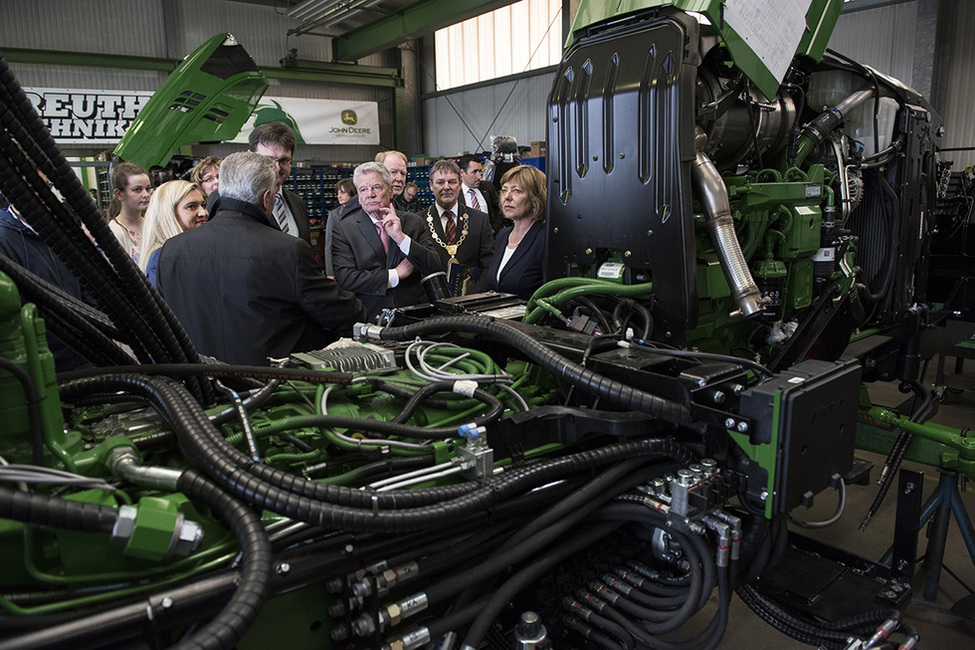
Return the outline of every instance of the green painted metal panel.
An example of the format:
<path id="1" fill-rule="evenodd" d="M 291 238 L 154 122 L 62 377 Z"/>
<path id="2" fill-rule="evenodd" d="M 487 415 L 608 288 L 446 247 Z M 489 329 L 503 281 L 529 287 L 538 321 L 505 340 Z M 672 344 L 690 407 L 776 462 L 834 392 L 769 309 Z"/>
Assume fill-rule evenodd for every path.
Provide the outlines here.
<path id="1" fill-rule="evenodd" d="M 152 96 L 113 152 L 123 160 L 137 163 L 146 168 L 167 163 L 181 145 L 192 142 L 225 140 L 235 138 L 267 88 L 267 82 L 254 63 L 239 44 L 227 34 L 218 34 L 192 52 Z"/>
<path id="2" fill-rule="evenodd" d="M 290 79 L 330 83 L 369 86 L 398 87 L 404 85 L 400 69 L 305 60 L 299 60 L 296 65 L 287 67 L 258 67 L 259 72 L 269 79 Z M 148 57 L 140 57 L 67 51 L 37 50 L 14 48 L 4 48 L 1 53 L 9 63 L 25 63 L 62 66 L 72 66 L 143 70 L 171 72 L 179 66 L 180 60 Z"/>
<path id="3" fill-rule="evenodd" d="M 390 15 L 332 39 L 333 59 L 343 61 L 353 61 L 363 57 L 395 46 L 409 39 L 429 34 L 436 30 L 513 3 L 516 0 L 425 0 L 413 4 Z"/>

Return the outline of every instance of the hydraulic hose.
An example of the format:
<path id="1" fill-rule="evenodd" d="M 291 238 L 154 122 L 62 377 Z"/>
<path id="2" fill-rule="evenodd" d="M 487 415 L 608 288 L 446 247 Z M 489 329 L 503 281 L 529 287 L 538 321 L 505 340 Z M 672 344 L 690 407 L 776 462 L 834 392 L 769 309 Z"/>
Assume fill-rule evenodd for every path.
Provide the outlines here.
<path id="1" fill-rule="evenodd" d="M 604 447 L 546 461 L 491 477 L 477 484 L 464 483 L 457 487 L 469 492 L 458 495 L 457 488 L 436 488 L 382 492 L 366 491 L 321 484 L 253 462 L 221 437 L 200 407 L 178 384 L 165 380 L 123 375 L 88 379 L 64 386 L 61 394 L 67 399 L 80 392 L 128 391 L 155 406 L 174 430 L 189 462 L 205 471 L 232 493 L 260 507 L 321 527 L 336 527 L 354 531 L 401 532 L 427 527 L 452 525 L 458 518 L 495 505 L 522 492 L 581 471 L 617 462 L 635 455 L 666 455 L 676 449 L 677 443 L 666 439 L 647 439 Z"/>
<path id="2" fill-rule="evenodd" d="M 529 566 L 515 574 L 493 593 L 484 608 L 470 626 L 464 640 L 461 650 L 473 650 L 479 647 L 490 626 L 504 607 L 523 589 L 546 573 L 559 562 L 606 537 L 623 523 L 619 522 L 614 524 L 602 523 L 583 532 L 575 532 L 569 539 L 547 552 L 534 558 Z"/>
<path id="3" fill-rule="evenodd" d="M 64 499 L 0 487 L 0 518 L 11 519 L 33 524 L 86 532 L 112 533 L 119 513 L 114 507 Z"/>
<path id="4" fill-rule="evenodd" d="M 117 242 L 105 221 L 97 211 L 89 196 L 20 87 L 5 60 L 0 56 L 0 91 L 5 105 L 13 109 L 15 116 L 7 128 L 13 129 L 25 151 L 55 184 L 100 246 L 115 268 L 120 271 L 121 289 L 128 294 L 137 308 L 129 311 L 137 323 L 141 314 L 145 314 L 151 329 L 140 333 L 150 341 L 153 337 L 153 331 L 158 332 L 164 345 L 178 362 L 198 360 L 198 355 L 187 334 L 159 295 Z M 212 402 L 212 389 L 204 382 L 191 377 L 189 384 L 197 397 L 207 403 Z M 80 241 L 87 239 L 77 226 L 75 230 Z"/>
<path id="5" fill-rule="evenodd" d="M 754 280 L 735 233 L 728 192 L 720 173 L 712 162 L 699 146 L 692 170 L 692 177 L 698 196 L 702 203 L 708 216 L 707 226 L 709 234 L 717 252 L 723 271 L 731 289 L 732 295 L 742 314 L 746 317 L 755 316 L 763 311 L 764 303 L 761 292 Z M 703 140 L 703 131 L 698 127 L 697 140 Z"/>
<path id="6" fill-rule="evenodd" d="M 204 502 L 218 513 L 238 539 L 243 556 L 239 583 L 230 600 L 221 612 L 188 640 L 179 644 L 179 648 L 233 649 L 257 617 L 267 598 L 272 564 L 271 546 L 257 513 L 227 494 L 211 481 L 193 470 L 187 470 L 180 477 L 177 487 L 180 492 Z"/>
<path id="7" fill-rule="evenodd" d="M 378 336 L 381 340 L 407 340 L 417 337 L 455 332 L 465 332 L 481 335 L 513 346 L 553 373 L 560 379 L 592 395 L 606 399 L 624 408 L 649 414 L 667 422 L 682 426 L 694 426 L 688 406 L 639 390 L 597 374 L 553 351 L 527 333 L 504 321 L 480 316 L 451 316 L 431 318 L 414 324 L 399 327 L 375 328 L 371 326 L 357 327 L 361 336 L 370 337 Z"/>
<path id="8" fill-rule="evenodd" d="M 581 506 L 571 513 L 545 528 L 514 543 L 506 543 L 504 551 L 496 553 L 485 561 L 459 574 L 452 575 L 438 583 L 432 585 L 424 591 L 429 602 L 439 602 L 469 586 L 478 584 L 498 574 L 515 563 L 522 560 L 553 542 L 603 504 L 604 500 L 595 500 Z M 630 489 L 632 483 L 625 483 L 622 489 Z M 612 495 L 622 490 L 606 490 Z M 612 469 L 607 471 L 615 474 Z"/>

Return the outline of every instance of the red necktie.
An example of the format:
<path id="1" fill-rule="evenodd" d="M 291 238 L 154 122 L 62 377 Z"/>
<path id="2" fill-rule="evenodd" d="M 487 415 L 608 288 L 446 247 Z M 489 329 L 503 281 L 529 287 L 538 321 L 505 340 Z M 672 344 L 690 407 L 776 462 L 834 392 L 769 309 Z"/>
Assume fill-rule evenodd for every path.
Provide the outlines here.
<path id="1" fill-rule="evenodd" d="M 385 230 L 381 222 L 376 222 L 375 224 L 379 233 L 384 250 L 388 255 L 388 235 Z"/>
<path id="2" fill-rule="evenodd" d="M 444 214 L 447 220 L 445 230 L 446 242 L 449 246 L 456 242 L 456 225 L 451 211 L 446 211 Z"/>

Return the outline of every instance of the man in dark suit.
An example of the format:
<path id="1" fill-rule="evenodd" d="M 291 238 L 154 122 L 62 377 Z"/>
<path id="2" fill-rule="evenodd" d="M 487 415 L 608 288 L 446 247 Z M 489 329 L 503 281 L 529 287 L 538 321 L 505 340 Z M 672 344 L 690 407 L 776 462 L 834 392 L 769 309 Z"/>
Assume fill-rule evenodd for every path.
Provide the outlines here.
<path id="1" fill-rule="evenodd" d="M 381 163 L 369 162 L 358 166 L 353 175 L 359 206 L 342 214 L 333 231 L 332 254 L 335 278 L 340 286 L 354 293 L 365 304 L 370 322 L 386 308 L 409 306 L 428 301 L 420 279 L 439 270 L 440 264 L 430 233 L 420 216 L 410 213 L 397 211 L 392 205 L 392 190 L 389 171 Z"/>
<path id="2" fill-rule="evenodd" d="M 436 202 L 426 210 L 426 224 L 436 245 L 435 249 L 441 258 L 442 269 L 453 275 L 450 263 L 470 268 L 472 280 L 490 265 L 494 248 L 494 240 L 487 214 L 469 207 L 465 207 L 460 203 L 461 173 L 459 167 L 450 160 L 437 160 L 430 168 L 429 175 L 430 187 Z M 452 290 L 460 289 L 449 280 Z"/>
<path id="3" fill-rule="evenodd" d="M 302 239 L 310 243 L 310 229 L 306 206 L 300 197 L 283 185 L 291 173 L 292 160 L 296 144 L 296 140 L 293 130 L 284 122 L 272 122 L 258 125 L 249 135 L 249 150 L 271 158 L 276 165 L 274 214 L 275 220 L 282 232 Z"/>
<path id="4" fill-rule="evenodd" d="M 308 242 L 280 231 L 272 215 L 276 186 L 276 165 L 267 157 L 249 151 L 228 155 L 221 167 L 221 203 L 212 220 L 166 241 L 159 254 L 158 288 L 200 352 L 230 363 L 266 365 L 269 358 L 287 357 L 291 353 L 320 348 L 351 330 L 354 323 L 364 319 L 365 311 L 361 302 L 324 275 Z"/>
<path id="5" fill-rule="evenodd" d="M 492 230 L 496 234 L 504 225 L 504 219 L 499 206 L 499 196 L 497 190 L 492 183 L 481 180 L 483 166 L 479 157 L 467 153 L 458 160 L 462 184 L 460 196 L 460 201 L 464 205 L 488 214 Z"/>

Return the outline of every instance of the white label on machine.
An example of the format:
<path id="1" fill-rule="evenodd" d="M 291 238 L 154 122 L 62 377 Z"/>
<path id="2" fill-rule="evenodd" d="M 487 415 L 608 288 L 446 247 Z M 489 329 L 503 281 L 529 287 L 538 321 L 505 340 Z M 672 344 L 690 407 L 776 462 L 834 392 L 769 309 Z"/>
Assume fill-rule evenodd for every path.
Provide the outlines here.
<path id="1" fill-rule="evenodd" d="M 806 26 L 806 16 L 812 0 L 726 0 L 724 8 L 724 19 L 747 44 L 779 83 L 781 83 L 796 52 Z"/>
<path id="2" fill-rule="evenodd" d="M 622 277 L 624 269 L 624 264 L 616 262 L 608 262 L 600 265 L 597 275 L 600 279 L 605 279 L 616 280 Z"/>

